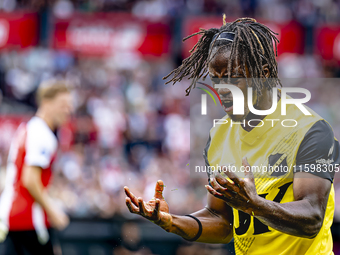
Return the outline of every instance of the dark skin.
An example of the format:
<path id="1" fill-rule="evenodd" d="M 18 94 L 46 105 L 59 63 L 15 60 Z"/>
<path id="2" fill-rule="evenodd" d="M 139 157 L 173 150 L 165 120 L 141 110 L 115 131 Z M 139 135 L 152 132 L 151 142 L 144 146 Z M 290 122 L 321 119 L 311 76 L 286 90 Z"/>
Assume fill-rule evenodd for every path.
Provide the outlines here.
<path id="1" fill-rule="evenodd" d="M 206 208 L 191 214 L 201 220 L 203 231 L 197 242 L 212 243 L 228 243 L 233 237 L 232 207 L 259 219 L 262 223 L 286 234 L 307 238 L 312 238 L 316 236 L 322 226 L 331 185 L 330 181 L 313 175 L 309 173 L 295 173 L 293 182 L 294 202 L 279 203 L 264 199 L 257 194 L 253 174 L 248 170 L 250 166 L 245 157 L 241 162 L 245 168 L 245 178 L 240 178 L 234 173 L 229 171 L 225 172 L 232 182 L 217 174 L 211 180 L 211 186 L 205 185 L 208 192 L 208 203 Z M 170 214 L 168 205 L 162 195 L 164 186 L 162 181 L 157 181 L 154 198 L 145 203 L 141 197 L 137 197 L 131 193 L 128 187 L 124 187 L 126 195 L 126 203 L 131 213 L 138 214 L 153 222 L 169 232 L 174 233 L 186 239 L 191 239 L 195 237 L 198 231 L 198 224 L 194 219 L 184 216 Z M 228 58 L 230 51 L 224 50 L 215 56 L 209 64 L 209 73 L 212 78 L 222 79 L 226 77 Z M 270 109 L 272 102 L 272 92 L 264 89 L 256 108 L 260 110 Z M 241 78 L 250 77 L 247 66 L 245 76 L 239 66 L 235 64 L 232 78 Z M 229 117 L 234 121 L 254 118 L 245 105 L 245 112 L 244 116 L 236 116 L 228 112 Z M 243 78 L 234 84 L 244 92 L 246 106 L 247 100 L 247 84 Z M 230 96 L 230 91 L 226 89 L 217 89 L 222 101 Z M 269 75 L 267 65 L 263 65 L 264 75 Z M 243 128 L 248 132 L 253 129 L 249 125 Z M 253 102 L 257 101 L 255 95 Z"/>
<path id="2" fill-rule="evenodd" d="M 247 82 L 246 77 L 250 78 L 249 70 L 246 65 L 245 70 L 245 74 L 238 63 L 233 63 L 234 68 L 232 68 L 231 78 L 231 82 L 241 90 L 245 98 L 244 111 L 244 115 L 234 115 L 232 111 L 230 112 L 226 112 L 230 118 L 234 121 L 241 121 L 245 119 L 262 119 L 266 116 L 257 116 L 250 112 L 248 106 L 247 102 L 248 94 L 248 86 Z M 219 83 L 227 83 L 228 71 L 228 66 L 227 64 L 229 59 L 230 51 L 226 50 L 222 51 L 215 55 L 215 50 L 213 50 L 211 54 L 216 56 L 211 60 L 208 68 L 210 77 L 214 86 Z M 257 109 L 262 110 L 270 109 L 272 105 L 272 92 L 264 88 L 261 92 L 262 94 L 258 104 Z M 222 102 L 222 104 L 227 101 L 232 99 L 232 95 L 230 90 L 226 88 L 215 88 Z M 264 74 L 269 78 L 269 71 L 268 66 L 266 63 L 263 67 Z M 257 97 L 255 90 L 253 90 L 253 104 L 255 104 Z M 249 131 L 253 128 L 248 126 L 246 120 L 244 130 Z M 252 80 L 248 79 L 249 86 L 251 86 Z M 252 123 L 253 127 L 256 124 Z"/>

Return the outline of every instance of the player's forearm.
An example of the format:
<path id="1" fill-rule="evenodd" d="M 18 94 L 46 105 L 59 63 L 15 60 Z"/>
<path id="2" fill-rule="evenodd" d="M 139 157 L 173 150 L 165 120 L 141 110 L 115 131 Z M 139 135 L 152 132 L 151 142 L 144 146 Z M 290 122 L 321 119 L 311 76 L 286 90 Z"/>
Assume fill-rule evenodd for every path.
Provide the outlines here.
<path id="1" fill-rule="evenodd" d="M 25 187 L 36 202 L 43 208 L 48 212 L 51 210 L 51 203 L 50 198 L 46 191 L 45 191 L 41 182 L 40 179 L 33 177 L 35 176 L 25 177 L 23 183 Z"/>
<path id="2" fill-rule="evenodd" d="M 51 206 L 49 205 L 51 204 L 50 199 L 48 195 L 41 186 L 40 188 L 39 185 L 30 184 L 26 186 L 26 188 L 37 203 L 39 204 L 47 211 L 49 210 Z"/>
<path id="3" fill-rule="evenodd" d="M 263 198 L 260 198 L 255 208 L 247 213 L 254 216 L 266 225 L 271 227 L 284 233 L 301 237 L 309 238 L 313 238 L 319 231 L 322 225 L 323 216 L 317 208 L 314 208 L 308 200 L 302 200 L 280 204 L 280 203 L 269 201 Z"/>
<path id="4" fill-rule="evenodd" d="M 202 233 L 196 242 L 211 243 L 228 243 L 232 238 L 233 233 L 232 228 L 232 224 L 221 216 L 214 214 L 206 208 L 199 211 L 191 214 L 199 219 L 202 225 Z M 178 235 L 188 240 L 193 239 L 197 234 L 199 230 L 199 226 L 195 219 L 186 216 L 182 216 L 172 215 L 172 222 L 171 226 L 167 231 Z"/>

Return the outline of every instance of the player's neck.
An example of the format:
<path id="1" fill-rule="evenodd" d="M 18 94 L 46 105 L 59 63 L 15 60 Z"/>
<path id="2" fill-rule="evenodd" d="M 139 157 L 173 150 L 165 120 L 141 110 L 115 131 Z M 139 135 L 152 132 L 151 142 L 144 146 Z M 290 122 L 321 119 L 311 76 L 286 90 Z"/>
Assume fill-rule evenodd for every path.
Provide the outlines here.
<path id="1" fill-rule="evenodd" d="M 271 91 L 265 90 L 267 91 L 262 91 L 262 94 L 259 99 L 259 103 L 257 107 L 255 107 L 259 110 L 267 110 L 271 108 L 273 103 L 272 95 L 272 91 Z M 257 124 L 254 120 L 252 123 L 252 126 L 249 126 L 248 121 L 246 121 L 244 126 L 241 125 L 244 130 L 249 132 L 257 125 L 262 121 L 259 121 L 263 119 L 267 116 L 265 115 L 256 115 L 250 112 L 247 116 L 245 120 L 256 119 L 258 120 Z M 277 96 L 278 102 L 280 99 L 280 93 L 279 92 Z"/>
<path id="2" fill-rule="evenodd" d="M 36 116 L 42 119 L 48 126 L 53 132 L 56 128 L 54 124 L 53 118 L 51 114 L 48 114 L 45 110 L 41 109 L 38 109 L 38 110 L 35 115 Z"/>

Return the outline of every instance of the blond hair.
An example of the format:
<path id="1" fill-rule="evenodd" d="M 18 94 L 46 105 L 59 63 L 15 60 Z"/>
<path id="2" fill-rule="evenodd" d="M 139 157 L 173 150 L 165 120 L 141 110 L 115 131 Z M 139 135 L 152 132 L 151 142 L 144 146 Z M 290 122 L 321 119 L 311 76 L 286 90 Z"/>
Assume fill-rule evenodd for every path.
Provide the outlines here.
<path id="1" fill-rule="evenodd" d="M 41 83 L 37 91 L 36 96 L 36 101 L 39 106 L 41 102 L 46 99 L 51 99 L 55 98 L 58 94 L 63 93 L 70 93 L 70 87 L 67 81 L 63 80 L 49 80 Z"/>

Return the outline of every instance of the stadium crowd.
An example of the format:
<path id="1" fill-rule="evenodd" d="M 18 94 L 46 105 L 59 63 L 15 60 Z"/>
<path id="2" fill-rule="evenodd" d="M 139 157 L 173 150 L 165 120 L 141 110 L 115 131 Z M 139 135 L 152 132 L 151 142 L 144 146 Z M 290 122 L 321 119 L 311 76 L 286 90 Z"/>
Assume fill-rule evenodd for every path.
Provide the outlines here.
<path id="1" fill-rule="evenodd" d="M 183 214 L 198 210 L 206 204 L 205 178 L 191 178 L 188 165 L 190 153 L 190 98 L 185 96 L 185 89 L 188 85 L 188 81 L 183 81 L 175 86 L 165 85 L 162 78 L 177 65 L 181 57 L 179 51 L 150 61 L 132 54 L 129 59 L 123 60 L 115 58 L 81 57 L 69 51 L 57 50 L 44 46 L 39 46 L 21 50 L 2 50 L 0 54 L 0 114 L 4 116 L 22 116 L 22 120 L 26 120 L 35 113 L 35 92 L 38 85 L 42 80 L 53 78 L 67 79 L 73 87 L 72 93 L 75 100 L 75 113 L 71 121 L 57 132 L 61 144 L 54 170 L 55 174 L 50 192 L 70 216 L 77 218 L 110 218 L 118 214 L 131 219 L 135 216 L 126 212 L 124 186 L 133 187 L 133 192 L 147 199 L 153 197 L 155 181 L 162 179 L 166 186 L 164 194 L 172 213 Z M 339 21 L 340 1 L 305 0 L 291 1 L 244 0 L 240 1 L 185 0 L 167 1 L 156 0 L 144 1 L 120 0 L 84 1 L 74 0 L 44 1 L 40 0 L 32 1 L 9 0 L 0 2 L 0 9 L 7 11 L 22 9 L 40 10 L 51 6 L 55 15 L 69 14 L 76 10 L 93 12 L 112 11 L 128 11 L 137 16 L 158 19 L 167 16 L 176 19 L 189 14 L 218 14 L 225 13 L 229 16 L 253 16 L 280 22 L 293 19 L 299 21 L 306 29 L 320 22 L 328 22 Z M 281 78 L 340 78 L 340 66 L 322 62 L 320 57 L 307 50 L 304 55 L 292 54 L 282 54 L 279 59 L 279 74 Z M 318 99 L 310 102 L 310 107 L 316 107 L 334 129 L 336 136 L 340 138 L 340 107 L 338 98 L 340 86 L 329 85 L 329 87 L 313 86 L 306 86 Z M 0 118 L 0 193 L 3 187 L 10 138 L 17 128 L 11 122 Z M 335 220 L 340 222 L 340 179 L 335 177 L 336 206 L 335 211 Z M 201 246 L 195 245 L 189 249 L 194 255 L 196 250 L 202 250 Z M 177 254 L 190 254 L 186 247 L 182 247 Z M 173 37 L 181 37 L 181 31 L 173 31 Z M 120 254 L 131 254 L 122 249 Z M 139 254 L 152 254 L 146 251 Z"/>
<path id="2" fill-rule="evenodd" d="M 185 15 L 210 14 L 219 14 L 226 13 L 227 16 L 245 16 L 260 17 L 274 21 L 286 21 L 291 19 L 295 19 L 306 25 L 311 25 L 325 21 L 339 21 L 340 5 L 340 1 L 336 0 L 328 0 L 324 1 L 320 0 L 288 0 L 290 1 L 276 0 L 272 1 L 266 0 L 247 0 L 235 1 L 229 0 L 225 1 L 221 0 L 144 0 L 140 1 L 136 0 L 93 0 L 89 1 L 77 0 L 52 0 L 54 1 L 38 0 L 31 1 L 23 0 L 9 0 L 0 2 L 0 9 L 7 11 L 11 11 L 21 9 L 40 10 L 52 7 L 56 13 L 71 13 L 75 10 L 90 12 L 102 12 L 119 11 L 130 12 L 138 16 L 146 17 L 154 19 L 161 18 L 168 15 L 176 18 Z"/>

